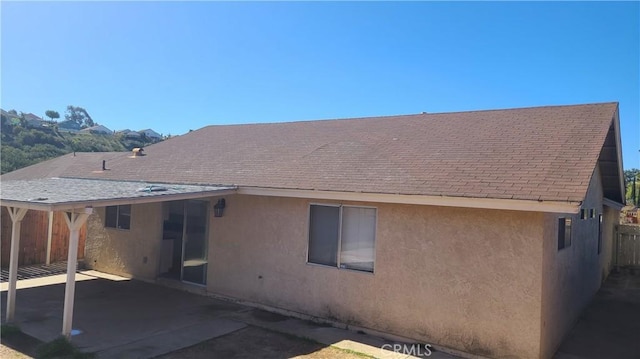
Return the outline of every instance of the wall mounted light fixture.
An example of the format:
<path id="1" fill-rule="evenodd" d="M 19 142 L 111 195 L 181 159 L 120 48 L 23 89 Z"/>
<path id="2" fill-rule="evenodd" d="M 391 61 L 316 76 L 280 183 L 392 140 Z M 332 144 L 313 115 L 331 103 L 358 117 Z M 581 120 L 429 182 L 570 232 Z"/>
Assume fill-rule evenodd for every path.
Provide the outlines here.
<path id="1" fill-rule="evenodd" d="M 217 217 L 221 217 L 223 216 L 223 212 L 226 205 L 226 202 L 224 198 L 220 199 L 218 201 L 214 206 L 214 216 Z"/>

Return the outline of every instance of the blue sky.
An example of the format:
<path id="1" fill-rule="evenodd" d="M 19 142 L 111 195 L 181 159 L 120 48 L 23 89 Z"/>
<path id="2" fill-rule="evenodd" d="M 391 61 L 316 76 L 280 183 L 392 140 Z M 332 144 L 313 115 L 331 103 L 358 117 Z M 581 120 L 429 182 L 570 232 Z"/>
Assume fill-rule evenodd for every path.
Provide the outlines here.
<path id="1" fill-rule="evenodd" d="M 42 115 L 50 108 L 63 114 L 67 104 L 85 107 L 94 120 L 114 130 L 152 128 L 164 134 L 179 134 L 211 124 L 271 122 L 384 115 L 619 101 L 625 168 L 640 167 L 640 41 L 640 3 L 553 2 L 535 3 L 509 2 L 442 3 L 436 2 L 340 2 L 238 3 L 216 2 L 1 2 L 1 107 Z"/>

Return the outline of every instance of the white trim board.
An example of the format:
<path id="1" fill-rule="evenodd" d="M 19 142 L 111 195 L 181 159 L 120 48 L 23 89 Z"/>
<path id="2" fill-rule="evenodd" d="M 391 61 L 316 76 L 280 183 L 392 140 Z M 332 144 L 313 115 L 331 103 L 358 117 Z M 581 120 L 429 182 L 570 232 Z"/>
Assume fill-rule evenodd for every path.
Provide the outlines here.
<path id="1" fill-rule="evenodd" d="M 368 193 L 305 190 L 279 189 L 254 187 L 239 187 L 236 193 L 245 195 L 268 196 L 285 197 L 347 201 L 425 205 L 467 208 L 497 209 L 504 210 L 576 214 L 580 211 L 581 202 L 540 201 L 528 200 L 500 199 L 435 196 Z"/>

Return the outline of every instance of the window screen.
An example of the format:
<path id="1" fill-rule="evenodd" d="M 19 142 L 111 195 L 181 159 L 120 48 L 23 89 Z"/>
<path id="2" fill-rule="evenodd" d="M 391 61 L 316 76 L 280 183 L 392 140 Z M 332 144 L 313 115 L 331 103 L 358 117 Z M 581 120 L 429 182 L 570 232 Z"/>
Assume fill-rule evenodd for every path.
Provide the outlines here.
<path id="1" fill-rule="evenodd" d="M 123 229 L 130 229 L 131 213 L 131 205 L 120 205 L 122 206 L 118 206 L 118 228 Z"/>
<path id="2" fill-rule="evenodd" d="M 333 266 L 337 266 L 337 255 L 339 236 L 340 207 L 325 206 L 319 205 L 311 205 L 310 210 L 309 247 L 308 262 L 318 264 Z"/>
<path id="3" fill-rule="evenodd" d="M 118 217 L 117 212 L 117 206 L 110 206 L 106 207 L 106 212 L 105 227 L 116 228 L 117 228 L 117 221 Z"/>
<path id="4" fill-rule="evenodd" d="M 342 232 L 341 241 L 340 264 L 341 268 L 354 269 L 373 272 L 375 252 L 374 247 L 375 243 L 376 209 L 372 208 L 349 207 L 344 206 L 342 216 Z"/>

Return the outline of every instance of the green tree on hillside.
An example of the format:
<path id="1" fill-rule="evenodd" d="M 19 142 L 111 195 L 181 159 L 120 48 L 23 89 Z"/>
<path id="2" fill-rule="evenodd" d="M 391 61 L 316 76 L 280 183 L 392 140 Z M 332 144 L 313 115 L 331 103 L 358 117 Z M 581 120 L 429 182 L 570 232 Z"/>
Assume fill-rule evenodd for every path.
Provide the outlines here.
<path id="1" fill-rule="evenodd" d="M 56 119 L 60 118 L 60 114 L 56 111 L 51 110 L 47 110 L 45 113 L 46 116 L 49 117 L 52 122 L 55 118 Z"/>
<path id="2" fill-rule="evenodd" d="M 81 107 L 77 106 L 69 105 L 66 110 L 65 117 L 66 120 L 71 120 L 75 122 L 83 128 L 91 127 L 95 125 L 95 123 L 91 117 L 85 109 Z"/>
<path id="3" fill-rule="evenodd" d="M 2 136 L 2 141 L 4 142 L 5 141 L 5 137 L 7 137 L 12 134 L 13 134 L 13 127 L 12 123 L 9 118 L 2 114 L 1 116 L 0 114 L 1 119 L 1 123 L 0 132 Z"/>
<path id="4" fill-rule="evenodd" d="M 27 123 L 25 115 L 25 113 L 21 111 L 19 114 L 19 120 L 22 127 L 27 127 Z"/>

